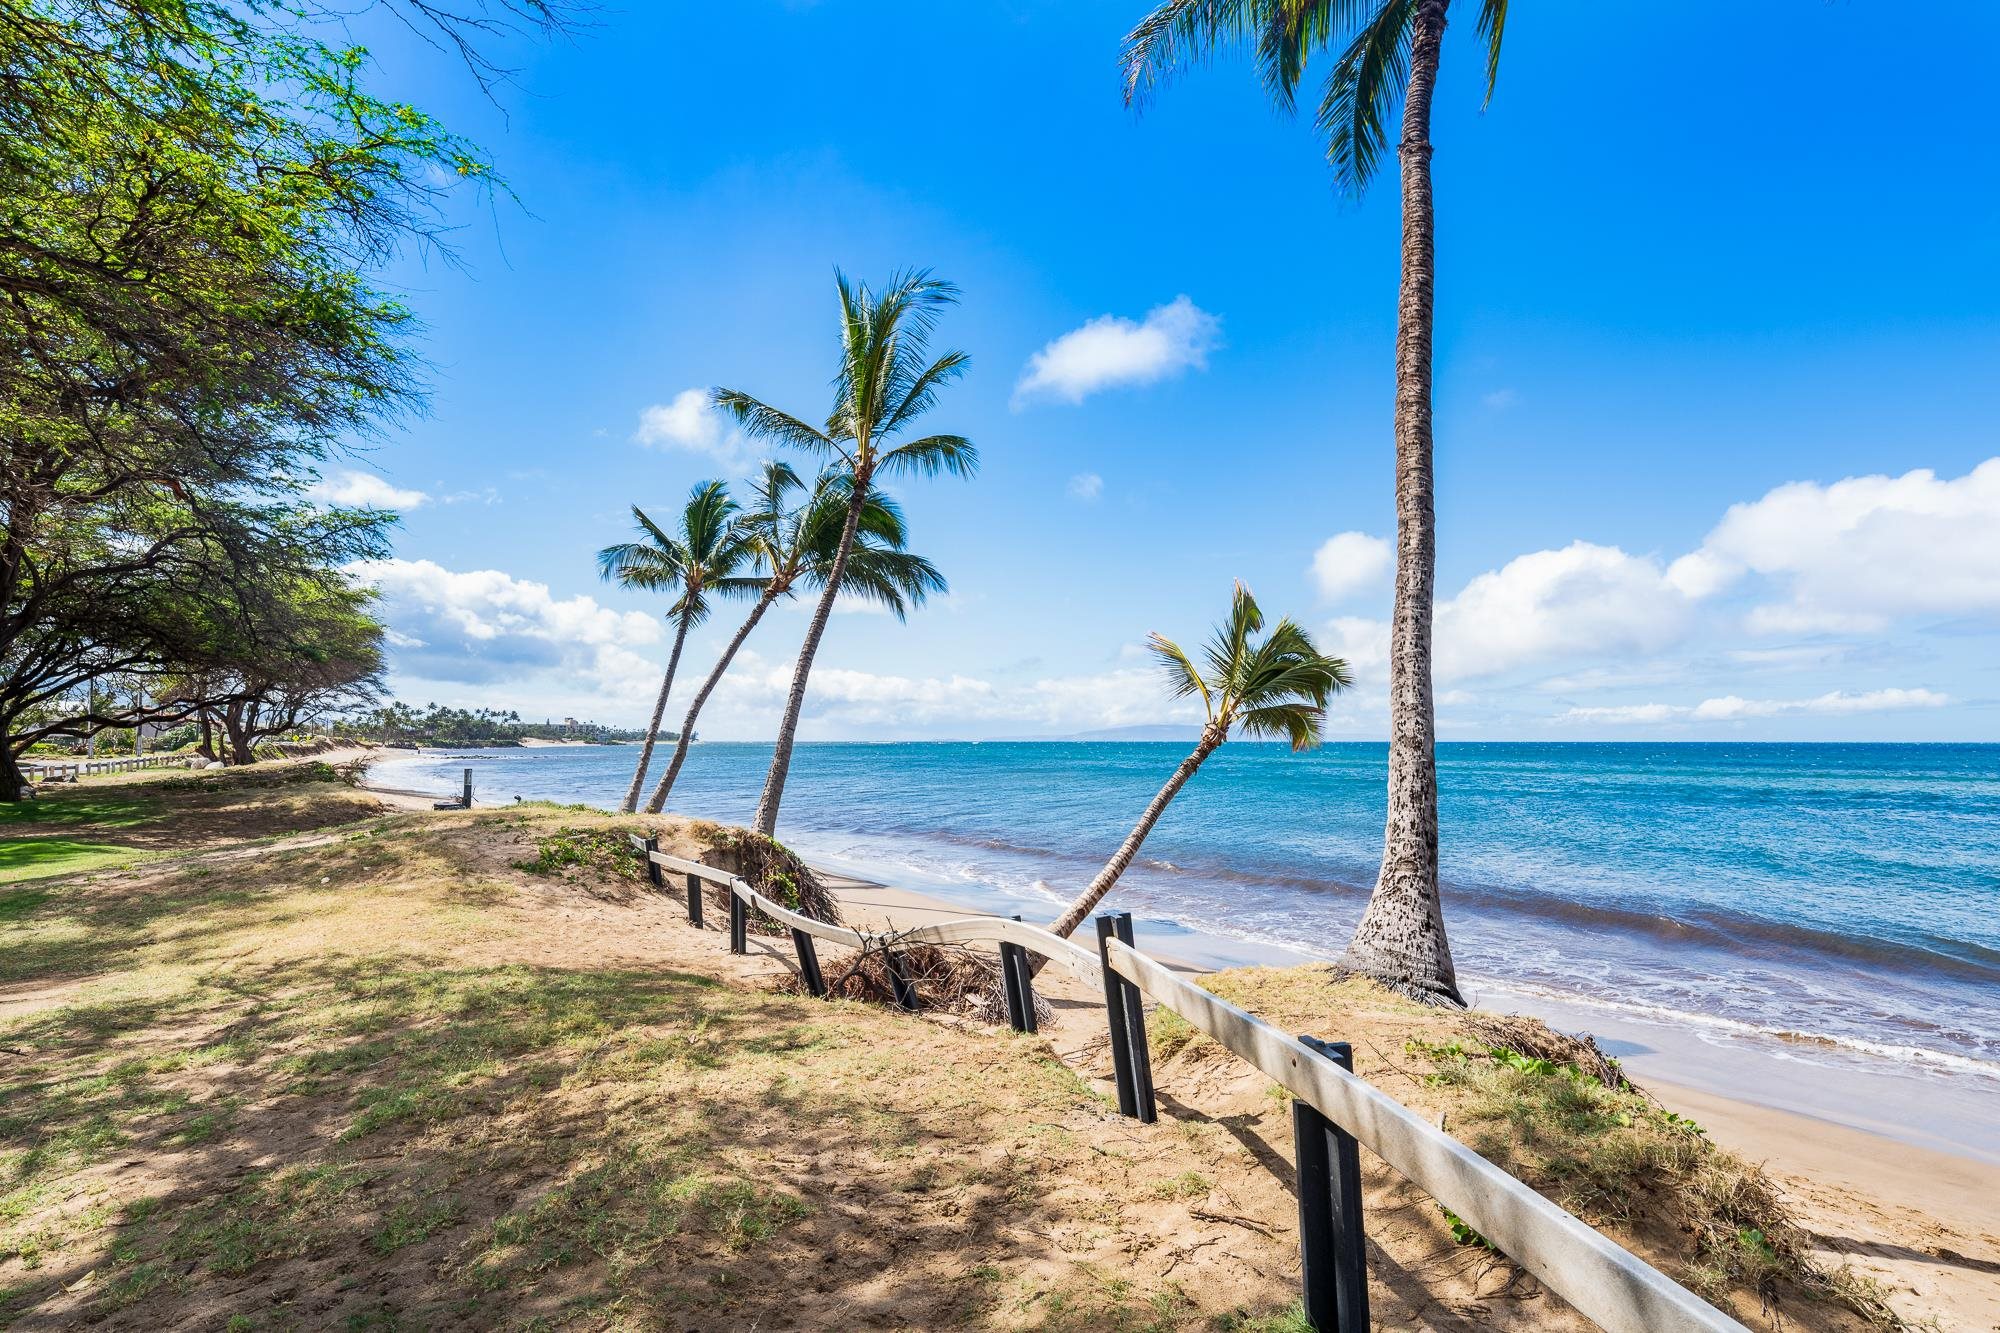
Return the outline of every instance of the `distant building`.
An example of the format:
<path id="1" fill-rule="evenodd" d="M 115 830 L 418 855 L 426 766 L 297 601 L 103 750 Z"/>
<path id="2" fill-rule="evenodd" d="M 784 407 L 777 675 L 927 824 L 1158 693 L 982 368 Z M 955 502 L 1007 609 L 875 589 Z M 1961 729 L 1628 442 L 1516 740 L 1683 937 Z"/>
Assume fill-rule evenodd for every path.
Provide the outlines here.
<path id="1" fill-rule="evenodd" d="M 563 721 L 563 734 L 566 739 L 575 736 L 579 729 L 579 722 L 573 717 L 566 717 Z"/>

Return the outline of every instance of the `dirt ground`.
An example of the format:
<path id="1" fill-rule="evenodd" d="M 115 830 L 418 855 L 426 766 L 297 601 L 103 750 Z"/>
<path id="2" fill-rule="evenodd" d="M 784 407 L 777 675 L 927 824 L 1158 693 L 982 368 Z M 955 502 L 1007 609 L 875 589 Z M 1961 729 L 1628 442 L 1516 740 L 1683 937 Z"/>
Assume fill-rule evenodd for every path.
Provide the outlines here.
<path id="1" fill-rule="evenodd" d="M 173 853 L 126 869 L 0 886 L 0 1326 L 18 1328 L 784 1328 L 1299 1329 L 1289 1106 L 1281 1092 L 1200 1039 L 1154 1024 L 1161 1122 L 1145 1127 L 1116 1115 L 1088 996 L 1053 993 L 1060 1021 L 1040 1036 L 788 993 L 790 942 L 759 938 L 748 958 L 731 957 L 722 930 L 692 930 L 677 897 L 652 893 L 617 849 L 623 830 L 651 823 L 686 853 L 696 850 L 680 824 L 530 806 L 464 813 L 385 813 L 253 846 Z M 1371 1159 L 1367 1176 L 1371 1288 L 1378 1327 L 1452 1330 L 1583 1327 L 1562 1305 Z M 1430 1018 L 1380 994 L 1293 972 L 1218 979 L 1216 988 L 1285 1022 L 1355 1039 L 1360 1070 L 1415 1105 L 1449 1111 L 1461 1056 L 1423 1042 Z M 1758 1328 L 1851 1328 L 1865 1322 L 1823 1293 L 1726 1279 L 1718 1296 Z M 1637 1206 L 1603 1219 L 1665 1266 L 1687 1263 L 1690 1247 Z M 367 798 L 332 784 L 297 783 L 246 800 L 318 795 L 349 821 Z"/>

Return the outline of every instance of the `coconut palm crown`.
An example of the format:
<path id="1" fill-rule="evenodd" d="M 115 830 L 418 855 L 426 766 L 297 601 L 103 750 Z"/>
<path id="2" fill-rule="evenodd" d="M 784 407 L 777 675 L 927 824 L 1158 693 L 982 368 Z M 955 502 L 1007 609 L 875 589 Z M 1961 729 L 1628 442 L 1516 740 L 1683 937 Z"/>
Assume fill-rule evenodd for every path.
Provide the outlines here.
<path id="1" fill-rule="evenodd" d="M 752 535 L 735 522 L 741 507 L 729 496 L 726 483 L 711 480 L 694 485 L 678 519 L 678 533 L 668 533 L 635 504 L 631 509 L 642 539 L 604 547 L 597 555 L 601 576 L 628 588 L 675 595 L 666 615 L 676 628 L 671 652 L 630 787 L 621 806 L 621 814 L 635 811 L 688 631 L 708 617 L 712 595 L 753 596 L 761 592 L 765 580 L 740 574 L 758 552 Z"/>
<path id="2" fill-rule="evenodd" d="M 820 427 L 737 390 L 717 388 L 711 398 L 749 436 L 806 452 L 825 461 L 829 471 L 845 477 L 848 491 L 842 532 L 800 651 L 772 761 L 753 821 L 756 830 L 768 836 L 774 832 L 812 666 L 878 476 L 970 476 L 977 468 L 977 451 L 968 439 L 954 434 L 913 434 L 917 422 L 934 406 L 940 390 L 963 375 L 969 360 L 956 350 L 933 357 L 928 346 L 941 312 L 958 300 L 956 287 L 921 270 L 897 274 L 879 291 L 836 272 L 841 347 L 832 406 Z"/>
<path id="3" fill-rule="evenodd" d="M 1319 652 L 1307 632 L 1287 617 L 1263 634 L 1263 615 L 1247 587 L 1237 582 L 1229 614 L 1202 650 L 1200 663 L 1178 644 L 1156 633 L 1149 637 L 1149 650 L 1164 669 L 1174 698 L 1199 698 L 1206 716 L 1196 747 L 1163 786 L 1110 861 L 1049 928 L 1060 936 L 1069 936 L 1118 881 L 1171 801 L 1207 758 L 1227 740 L 1233 730 L 1243 735 L 1286 740 L 1295 752 L 1318 745 L 1327 700 L 1352 682 L 1346 662 Z"/>
<path id="4" fill-rule="evenodd" d="M 825 473 L 808 488 L 788 462 L 765 462 L 762 477 L 753 487 L 756 500 L 737 522 L 755 549 L 756 568 L 764 584 L 760 595 L 691 702 L 668 766 L 646 805 L 647 813 L 660 813 L 684 763 L 701 709 L 766 611 L 781 598 L 793 596 L 800 587 L 823 588 L 832 568 L 845 523 L 850 483 L 846 474 Z M 948 588 L 944 577 L 929 560 L 902 550 L 908 536 L 901 511 L 889 498 L 878 493 L 864 506 L 842 580 L 841 595 L 881 604 L 901 621 L 909 608 Z"/>

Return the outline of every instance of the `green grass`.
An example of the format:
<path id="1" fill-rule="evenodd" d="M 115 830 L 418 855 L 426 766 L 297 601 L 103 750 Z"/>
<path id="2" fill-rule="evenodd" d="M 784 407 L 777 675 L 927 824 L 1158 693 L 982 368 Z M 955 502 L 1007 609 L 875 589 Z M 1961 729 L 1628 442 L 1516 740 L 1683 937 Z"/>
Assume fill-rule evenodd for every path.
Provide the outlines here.
<path id="1" fill-rule="evenodd" d="M 0 827 L 23 824 L 44 825 L 82 825 L 107 829 L 138 827 L 161 818 L 166 814 L 166 804 L 156 795 L 141 791 L 96 790 L 67 788 L 44 791 L 36 800 L 0 804 Z"/>
<path id="2" fill-rule="evenodd" d="M 132 860 L 144 855 L 136 849 L 109 844 L 85 842 L 62 838 L 32 838 L 0 842 L 0 884 L 98 869 Z"/>

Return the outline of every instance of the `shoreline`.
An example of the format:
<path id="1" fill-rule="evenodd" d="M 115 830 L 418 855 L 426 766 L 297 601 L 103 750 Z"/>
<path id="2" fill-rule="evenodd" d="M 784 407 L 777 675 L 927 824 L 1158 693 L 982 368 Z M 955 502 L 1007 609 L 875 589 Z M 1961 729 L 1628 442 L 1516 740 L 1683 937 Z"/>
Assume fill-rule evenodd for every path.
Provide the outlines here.
<path id="1" fill-rule="evenodd" d="M 1829 1122 L 1993 1166 L 2000 1165 L 2000 1081 L 1980 1072 L 1940 1071 L 1897 1058 L 1897 1051 L 1793 1039 L 1777 1029 L 1748 1025 L 1694 1007 L 1664 1008 L 1648 1003 L 1622 1003 L 1597 991 L 1513 981 L 1461 964 L 1460 987 L 1475 1007 L 1530 1014 L 1566 1031 L 1589 1033 L 1643 1081 L 1661 1082 Z M 891 884 L 938 901 L 977 905 L 975 911 L 1045 919 L 1057 906 L 1030 866 L 1002 881 L 978 873 L 938 875 L 923 853 L 909 858 L 896 850 L 896 837 L 780 831 L 816 867 L 861 881 Z M 1203 970 L 1249 965 L 1291 965 L 1328 960 L 1337 951 L 1268 938 L 1262 931 L 1226 932 L 1194 924 L 1171 903 L 1148 902 L 1154 895 L 1142 893 L 1131 903 L 1139 933 L 1150 949 Z M 513 784 L 533 793 L 542 784 L 516 775 Z M 370 758 L 405 756 L 411 751 L 373 751 Z M 567 789 L 557 800 L 579 799 Z M 1216 914 L 1201 910 L 1194 921 Z"/>

